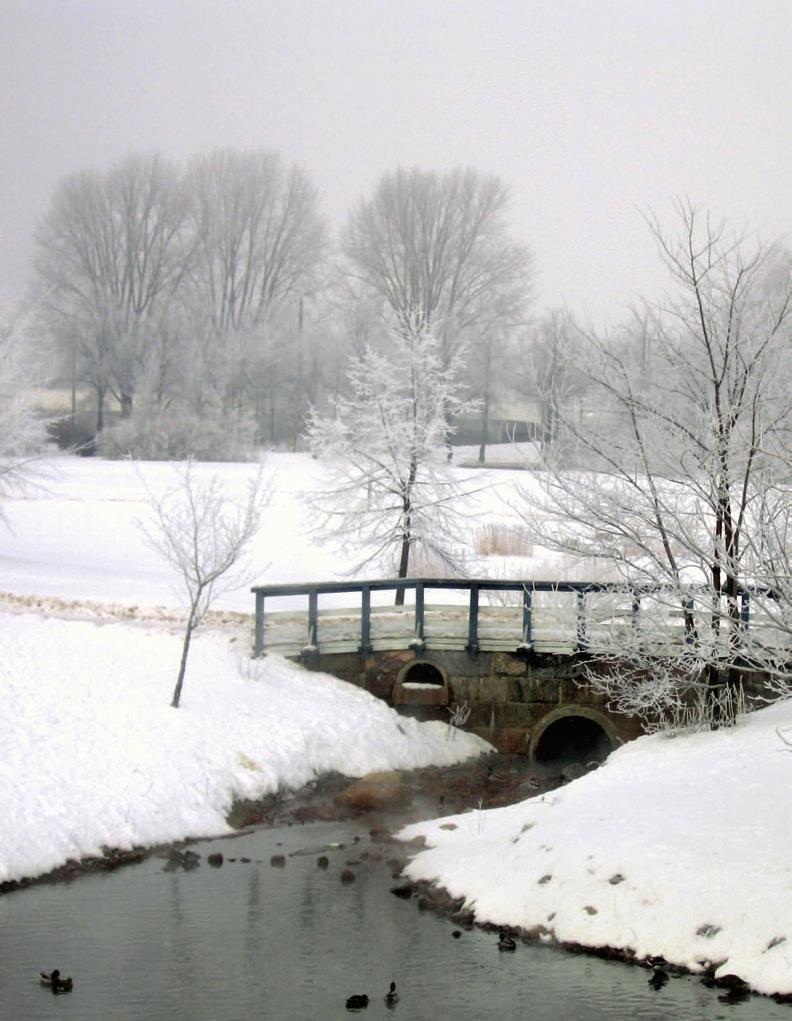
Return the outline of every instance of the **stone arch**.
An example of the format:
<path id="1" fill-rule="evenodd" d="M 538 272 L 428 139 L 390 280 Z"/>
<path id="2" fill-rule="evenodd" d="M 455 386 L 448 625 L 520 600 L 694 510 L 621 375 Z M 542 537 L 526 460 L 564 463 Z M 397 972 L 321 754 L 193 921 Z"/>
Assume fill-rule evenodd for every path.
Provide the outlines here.
<path id="1" fill-rule="evenodd" d="M 399 672 L 396 683 L 401 684 L 408 683 L 425 683 L 440 686 L 447 684 L 447 677 L 444 669 L 436 663 L 425 660 L 414 660 L 403 667 Z"/>
<path id="2" fill-rule="evenodd" d="M 531 760 L 537 762 L 550 762 L 562 760 L 600 760 L 623 742 L 615 725 L 603 712 L 584 706 L 568 705 L 551 710 L 534 726 L 529 736 L 528 751 Z"/>
<path id="3" fill-rule="evenodd" d="M 400 669 L 392 690 L 392 701 L 393 705 L 418 706 L 447 706 L 449 699 L 448 677 L 444 668 L 437 663 L 422 659 L 416 659 L 407 663 Z"/>

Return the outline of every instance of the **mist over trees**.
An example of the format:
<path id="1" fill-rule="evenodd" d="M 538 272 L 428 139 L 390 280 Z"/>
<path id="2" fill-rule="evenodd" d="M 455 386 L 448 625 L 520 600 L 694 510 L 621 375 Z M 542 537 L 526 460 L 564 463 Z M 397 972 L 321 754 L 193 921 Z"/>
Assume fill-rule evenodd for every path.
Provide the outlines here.
<path id="1" fill-rule="evenodd" d="M 103 454 L 148 457 L 243 457 L 256 446 L 297 448 L 310 407 L 328 409 L 347 388 L 346 355 L 387 344 L 393 330 L 428 329 L 437 340 L 443 366 L 453 368 L 467 395 L 488 403 L 525 325 L 532 280 L 532 258 L 527 248 L 510 238 L 506 216 L 510 193 L 498 178 L 459 168 L 441 174 L 416 168 L 388 173 L 353 208 L 334 249 L 321 214 L 317 189 L 303 169 L 287 165 L 276 152 L 221 149 L 176 166 L 157 156 L 131 156 L 104 171 L 83 171 L 61 180 L 37 231 L 32 290 L 43 306 L 41 328 L 60 359 L 57 375 L 76 392 L 90 391 L 93 419 L 89 428 Z"/>
<path id="2" fill-rule="evenodd" d="M 456 360 L 471 397 L 482 401 L 485 431 L 490 400 L 514 351 L 518 331 L 525 326 L 532 281 L 532 258 L 528 249 L 510 238 L 506 218 L 510 192 L 498 178 L 459 168 L 443 174 L 422 170 L 400 168 L 382 177 L 369 198 L 360 200 L 349 216 L 341 241 L 347 285 L 355 305 L 380 306 L 382 320 L 403 331 L 426 328 L 437 337 L 441 359 L 446 366 Z"/>
<path id="3" fill-rule="evenodd" d="M 713 713 L 723 712 L 722 694 L 736 688 L 747 656 L 742 619 L 748 590 L 772 590 L 763 612 L 788 631 L 792 598 L 792 406 L 786 382 L 792 369 L 792 258 L 787 250 L 733 232 L 687 201 L 675 203 L 675 230 L 649 214 L 647 224 L 669 278 L 664 298 L 637 306 L 627 321 L 603 334 L 559 309 L 532 316 L 533 258 L 508 232 L 509 189 L 499 179 L 465 167 L 438 172 L 416 168 L 391 170 L 354 204 L 334 241 L 323 219 L 318 190 L 306 172 L 273 152 L 221 149 L 176 166 L 157 156 L 130 156 L 104 171 L 84 171 L 62 179 L 38 228 L 31 294 L 38 329 L 26 333 L 73 395 L 91 393 L 95 447 L 106 455 L 157 458 L 244 459 L 263 447 L 310 450 L 335 464 L 334 507 L 323 507 L 323 528 L 356 544 L 362 560 L 389 554 L 400 577 L 414 569 L 416 550 L 439 563 L 453 561 L 457 492 L 445 462 L 464 409 L 476 406 L 479 460 L 485 463 L 492 422 L 508 407 L 532 445 L 544 498 L 526 502 L 525 522 L 537 545 L 572 555 L 644 590 L 661 585 L 667 605 L 684 621 L 687 660 L 664 672 L 646 661 L 638 634 L 630 633 L 607 683 L 615 703 L 631 712 L 677 712 L 682 682 L 694 677 Z M 768 669 L 769 657 L 756 649 L 756 660 Z"/>
<path id="4" fill-rule="evenodd" d="M 87 171 L 63 179 L 37 232 L 33 290 L 45 307 L 44 328 L 52 335 L 62 360 L 62 373 L 94 394 L 95 433 L 104 434 L 107 397 L 113 397 L 123 423 L 101 439 L 108 453 L 132 451 L 140 456 L 239 456 L 252 446 L 283 442 L 282 416 L 291 407 L 305 361 L 306 297 L 317 291 L 316 271 L 324 255 L 325 235 L 315 190 L 299 167 L 286 167 L 277 153 L 219 150 L 178 169 L 157 157 L 130 157 L 105 172 Z M 288 426 L 295 437 L 303 425 L 291 419 Z"/>

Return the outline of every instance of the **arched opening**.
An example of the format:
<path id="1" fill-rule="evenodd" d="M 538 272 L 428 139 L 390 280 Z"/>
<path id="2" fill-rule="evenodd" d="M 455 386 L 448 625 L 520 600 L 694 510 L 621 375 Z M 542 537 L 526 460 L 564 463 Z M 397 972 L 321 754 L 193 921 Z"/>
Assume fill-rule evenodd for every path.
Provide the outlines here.
<path id="1" fill-rule="evenodd" d="M 440 686 L 445 685 L 445 678 L 439 669 L 431 663 L 425 662 L 417 662 L 410 665 L 401 678 L 401 684 L 404 685 L 426 684 Z"/>
<path id="2" fill-rule="evenodd" d="M 426 661 L 413 661 L 403 667 L 400 671 L 392 690 L 391 703 L 401 711 L 407 711 L 421 719 L 448 719 L 446 708 L 449 701 L 449 688 L 447 679 L 441 667 Z M 414 707 L 408 711 L 404 707 Z"/>
<path id="3" fill-rule="evenodd" d="M 570 714 L 559 717 L 547 724 L 535 738 L 532 754 L 533 759 L 538 763 L 562 765 L 568 763 L 575 762 L 585 766 L 603 761 L 614 747 L 614 743 L 605 729 L 598 721 L 583 715 Z"/>

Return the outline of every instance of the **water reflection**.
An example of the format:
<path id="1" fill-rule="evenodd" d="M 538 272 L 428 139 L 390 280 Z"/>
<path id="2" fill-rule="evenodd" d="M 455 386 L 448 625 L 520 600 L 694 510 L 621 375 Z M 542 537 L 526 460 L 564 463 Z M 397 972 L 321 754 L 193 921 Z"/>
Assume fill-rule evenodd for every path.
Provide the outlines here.
<path id="1" fill-rule="evenodd" d="M 67 884 L 38 887 L 0 898 L 0 983 L 4 999 L 2 1016 L 19 1021 L 73 1018 L 82 1021 L 246 1021 L 251 1018 L 321 1021 L 351 1017 L 343 1005 L 352 993 L 367 993 L 372 1000 L 363 1017 L 409 1021 L 529 1017 L 534 1021 L 590 1021 L 743 1018 L 747 1021 L 792 1020 L 791 1008 L 754 997 L 741 1005 L 727 1006 L 695 979 L 673 979 L 657 992 L 648 987 L 648 971 L 537 946 L 519 946 L 515 954 L 499 954 L 495 935 L 474 930 L 453 940 L 451 924 L 390 894 L 390 870 L 384 863 L 360 858 L 368 843 L 353 844 L 355 829 L 323 824 L 254 834 L 195 847 L 202 854 L 220 850 L 227 856 L 223 867 L 167 872 L 158 858 L 108 875 L 86 877 Z M 316 855 L 288 857 L 285 869 L 270 867 L 269 856 L 336 841 L 346 842 L 346 848 L 328 851 L 329 869 L 317 869 Z M 55 968 L 75 977 L 75 992 L 57 998 L 37 984 L 38 968 Z M 398 1005 L 386 1006 L 383 997 L 393 979 L 401 995 Z M 341 884 L 340 872 L 354 859 L 355 883 Z M 227 859 L 250 857 L 248 864 Z"/>

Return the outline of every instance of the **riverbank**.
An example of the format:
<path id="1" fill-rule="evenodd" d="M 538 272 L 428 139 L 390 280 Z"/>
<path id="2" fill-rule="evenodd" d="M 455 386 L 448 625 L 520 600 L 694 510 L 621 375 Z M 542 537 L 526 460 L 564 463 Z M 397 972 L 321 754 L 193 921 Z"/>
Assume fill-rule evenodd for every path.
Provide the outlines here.
<path id="1" fill-rule="evenodd" d="M 375 771 L 405 770 L 464 762 L 492 751 L 484 741 L 441 723 L 421 723 L 402 717 L 370 694 L 329 676 L 312 673 L 275 657 L 252 661 L 247 647 L 231 633 L 205 631 L 194 638 L 180 709 L 169 706 L 182 643 L 178 631 L 150 625 L 67 620 L 27 613 L 0 613 L 0 654 L 3 660 L 3 713 L 0 722 L 0 816 L 8 822 L 0 830 L 0 884 L 49 873 L 71 861 L 104 857 L 103 847 L 124 851 L 233 832 L 227 818 L 234 803 L 302 790 L 326 774 L 337 773 L 353 778 Z"/>
<path id="2" fill-rule="evenodd" d="M 420 838 L 427 846 L 413 857 L 407 868 L 408 878 L 439 887 L 473 911 L 476 923 L 500 926 L 566 946 L 609 949 L 626 960 L 661 959 L 680 969 L 726 982 L 730 975 L 762 994 L 788 996 L 792 991 L 792 868 L 788 856 L 792 795 L 792 755 L 779 736 L 792 731 L 792 703 L 784 702 L 748 715 L 733 729 L 696 734 L 643 737 L 615 751 L 601 768 L 562 788 L 510 806 L 477 813 L 456 814 L 406 827 L 398 836 L 408 841 Z"/>
<path id="3" fill-rule="evenodd" d="M 710 960 L 696 969 L 653 955 L 640 956 L 630 948 L 560 940 L 550 924 L 527 928 L 480 920 L 475 906 L 463 895 L 455 895 L 435 881 L 413 879 L 411 862 L 422 854 L 427 839 L 419 834 L 405 843 L 404 827 L 433 816 L 440 810 L 451 811 L 472 835 L 486 828 L 490 811 L 518 807 L 528 789 L 538 798 L 562 795 L 563 778 L 550 773 L 543 775 L 524 758 L 492 755 L 466 764 L 376 774 L 358 781 L 335 773 L 320 777 L 299 791 L 235 803 L 227 821 L 237 827 L 234 837 L 248 838 L 260 830 L 300 832 L 302 826 L 318 822 L 350 829 L 357 835 L 346 845 L 316 846 L 310 842 L 267 862 L 246 857 L 244 838 L 237 853 L 227 837 L 208 842 L 199 839 L 127 851 L 108 851 L 100 857 L 69 862 L 45 876 L 6 885 L 6 890 L 71 881 L 89 873 L 106 872 L 159 857 L 163 871 L 191 871 L 198 868 L 250 869 L 269 865 L 274 868 L 288 867 L 289 857 L 312 858 L 320 869 L 329 869 L 328 879 L 346 885 L 356 882 L 362 868 L 382 876 L 381 881 L 398 899 L 411 903 L 418 913 L 429 912 L 448 920 L 450 936 L 475 929 L 496 933 L 503 930 L 519 945 L 544 944 L 569 952 L 599 957 L 643 969 L 648 981 L 663 983 L 694 974 L 725 1004 L 736 1004 L 750 997 L 749 983 Z M 443 832 L 451 834 L 459 824 L 447 816 L 437 821 Z M 778 1003 L 792 1003 L 792 994 L 775 993 L 768 997 Z M 225 854 L 212 849 L 223 846 Z"/>
<path id="4" fill-rule="evenodd" d="M 432 818 L 444 811 L 457 812 L 511 804 L 525 797 L 527 791 L 552 789 L 563 781 L 551 771 L 539 771 L 523 757 L 503 756 L 494 753 L 456 765 L 423 767 L 410 770 L 381 772 L 357 779 L 332 771 L 316 778 L 298 790 L 275 792 L 262 797 L 234 800 L 226 818 L 227 830 L 222 837 L 242 835 L 260 827 L 289 827 L 315 822 L 358 822 L 381 840 L 395 841 L 391 834 L 411 823 Z M 181 853 L 199 841 L 212 838 L 207 834 L 166 842 L 128 848 L 105 846 L 96 854 L 70 858 L 53 869 L 39 874 L 14 878 L 0 883 L 0 895 L 36 885 L 69 881 L 90 873 L 107 872 L 157 856 L 178 862 Z M 402 864 L 406 864 L 406 853 L 401 856 Z"/>

